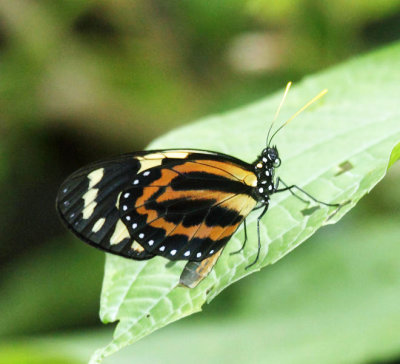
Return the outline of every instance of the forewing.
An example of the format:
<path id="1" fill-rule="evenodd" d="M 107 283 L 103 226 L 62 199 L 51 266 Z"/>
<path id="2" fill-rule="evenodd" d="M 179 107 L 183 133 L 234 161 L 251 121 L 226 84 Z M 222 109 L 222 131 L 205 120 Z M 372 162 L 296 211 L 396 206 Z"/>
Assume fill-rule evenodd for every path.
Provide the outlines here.
<path id="1" fill-rule="evenodd" d="M 155 256 L 147 251 L 131 238 L 125 224 L 121 222 L 118 206 L 120 193 L 130 185 L 146 162 L 142 157 L 143 153 L 136 153 L 93 164 L 83 168 L 74 173 L 62 184 L 57 197 L 57 208 L 61 217 L 68 227 L 81 239 L 94 246 L 109 252 L 134 259 L 148 259 Z"/>
<path id="2" fill-rule="evenodd" d="M 133 181 L 131 187 L 125 189 L 121 195 L 119 206 L 122 220 L 126 225 L 131 236 L 136 240 L 150 253 L 163 256 L 171 260 L 180 260 L 201 261 L 219 251 L 227 242 L 243 220 L 254 207 L 257 201 L 251 195 L 256 182 L 256 177 L 247 165 L 243 163 L 237 163 L 220 155 L 200 155 L 193 153 L 186 158 L 179 160 L 170 159 L 162 164 L 140 172 Z"/>

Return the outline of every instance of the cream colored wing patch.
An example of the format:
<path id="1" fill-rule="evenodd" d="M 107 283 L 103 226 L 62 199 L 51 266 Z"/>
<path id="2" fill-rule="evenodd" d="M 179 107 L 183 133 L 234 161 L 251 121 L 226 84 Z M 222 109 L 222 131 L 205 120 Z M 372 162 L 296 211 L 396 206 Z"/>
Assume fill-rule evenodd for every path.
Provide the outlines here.
<path id="1" fill-rule="evenodd" d="M 116 224 L 114 232 L 110 239 L 110 245 L 114 245 L 118 244 L 124 240 L 125 238 L 129 239 L 130 237 L 129 233 L 124 223 L 120 220 L 118 220 L 117 224 Z"/>
<path id="2" fill-rule="evenodd" d="M 96 204 L 95 200 L 98 194 L 98 189 L 93 187 L 100 182 L 104 174 L 104 168 L 100 168 L 88 174 L 87 178 L 89 179 L 89 183 L 88 190 L 82 197 L 84 201 L 84 206 L 82 211 L 83 219 L 88 219 L 92 215 L 95 208 L 97 204 Z"/>
<path id="3" fill-rule="evenodd" d="M 158 152 L 149 154 L 142 156 L 137 157 L 141 164 L 140 168 L 138 172 L 139 173 L 154 167 L 160 166 L 165 158 L 184 159 L 189 155 L 189 151 L 183 151 L 185 150 L 180 151 L 176 150 L 178 151 L 174 151 Z"/>

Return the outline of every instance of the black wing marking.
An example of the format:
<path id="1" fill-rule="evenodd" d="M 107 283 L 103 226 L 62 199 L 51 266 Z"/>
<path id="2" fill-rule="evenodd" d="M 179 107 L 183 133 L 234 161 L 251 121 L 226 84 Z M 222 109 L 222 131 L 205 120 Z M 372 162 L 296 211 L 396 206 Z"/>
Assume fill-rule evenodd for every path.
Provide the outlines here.
<path id="1" fill-rule="evenodd" d="M 218 168 L 209 161 L 199 163 L 191 158 L 183 161 L 176 161 L 174 165 L 161 165 L 147 170 L 138 174 L 130 187 L 123 191 L 120 197 L 120 210 L 122 220 L 126 225 L 131 236 L 141 244 L 145 249 L 153 254 L 163 256 L 171 260 L 183 260 L 200 261 L 214 254 L 226 244 L 243 220 L 254 207 L 256 202 L 251 195 L 252 187 L 246 184 L 230 171 L 231 167 L 229 163 L 223 164 L 225 169 L 221 168 L 221 163 L 225 159 L 219 158 Z M 240 166 L 239 172 L 245 175 L 253 172 Z"/>
<path id="2" fill-rule="evenodd" d="M 57 198 L 57 208 L 60 215 L 65 224 L 80 238 L 91 245 L 109 252 L 134 259 L 148 259 L 155 256 L 144 250 L 138 243 L 133 241 L 125 226 L 120 220 L 118 208 L 118 202 L 121 191 L 129 185 L 140 169 L 142 164 L 134 154 L 120 157 L 116 159 L 92 164 L 75 172 L 61 185 Z"/>

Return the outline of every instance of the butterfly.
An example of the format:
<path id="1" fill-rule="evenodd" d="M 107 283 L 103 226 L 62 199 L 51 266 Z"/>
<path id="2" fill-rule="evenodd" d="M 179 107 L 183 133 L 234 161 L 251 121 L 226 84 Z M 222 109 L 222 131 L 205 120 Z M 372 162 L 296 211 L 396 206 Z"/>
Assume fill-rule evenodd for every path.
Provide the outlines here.
<path id="1" fill-rule="evenodd" d="M 296 185 L 287 185 L 279 177 L 275 178 L 275 170 L 281 163 L 277 147 L 270 144 L 277 132 L 303 110 L 323 95 L 326 90 L 315 97 L 280 127 L 269 137 L 272 127 L 290 87 L 288 82 L 283 98 L 268 132 L 266 146 L 252 164 L 228 155 L 211 151 L 188 149 L 172 149 L 134 152 L 85 166 L 68 177 L 60 187 L 57 198 L 57 209 L 64 223 L 80 238 L 89 244 L 110 253 L 135 260 L 147 260 L 159 255 L 172 261 L 181 260 L 188 261 L 180 277 L 181 285 L 192 288 L 204 279 L 214 266 L 228 242 L 240 225 L 244 223 L 245 238 L 242 248 L 235 253 L 242 251 L 247 241 L 246 218 L 252 210 L 262 210 L 257 218 L 258 248 L 256 258 L 248 267 L 257 262 L 261 248 L 260 231 L 260 220 L 268 210 L 271 195 L 278 192 L 289 191 L 302 200 L 308 202 L 293 192 L 297 190 L 316 202 L 330 206 L 339 206 L 319 201 Z"/>

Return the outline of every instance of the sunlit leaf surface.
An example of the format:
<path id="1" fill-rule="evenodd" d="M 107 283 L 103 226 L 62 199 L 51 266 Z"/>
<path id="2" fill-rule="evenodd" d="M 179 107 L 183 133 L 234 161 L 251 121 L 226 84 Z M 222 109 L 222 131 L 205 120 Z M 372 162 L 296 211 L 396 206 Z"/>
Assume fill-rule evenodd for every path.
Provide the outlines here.
<path id="1" fill-rule="evenodd" d="M 274 263 L 305 240 L 324 224 L 336 222 L 384 176 L 392 155 L 391 164 L 399 155 L 400 127 L 400 112 L 396 95 L 400 95 L 400 74 L 397 70 L 400 59 L 400 46 L 394 46 L 384 50 L 352 61 L 318 75 L 306 79 L 292 89 L 281 113 L 280 119 L 285 120 L 325 87 L 329 93 L 280 132 L 275 140 L 283 163 L 276 173 L 288 184 L 295 183 L 319 199 L 328 202 L 349 202 L 336 215 L 333 208 L 306 206 L 288 193 L 274 195 L 269 211 L 263 220 L 261 234 L 263 245 L 259 262 L 247 271 L 244 267 L 254 260 L 257 248 L 255 223 L 257 212 L 252 213 L 248 220 L 249 242 L 242 255 L 230 256 L 229 252 L 239 248 L 244 237 L 241 230 L 232 238 L 210 276 L 194 289 L 176 287 L 184 262 L 172 264 L 162 258 L 139 262 L 108 255 L 101 302 L 101 317 L 104 322 L 119 321 L 111 343 L 93 355 L 92 364 L 171 322 L 198 311 L 205 302 L 209 301 L 230 284 L 268 264 Z M 185 147 L 206 149 L 228 153 L 247 161 L 252 162 L 264 146 L 268 125 L 282 96 L 280 92 L 267 99 L 236 111 L 211 117 L 170 133 L 154 142 L 149 148 L 170 148 Z"/>

